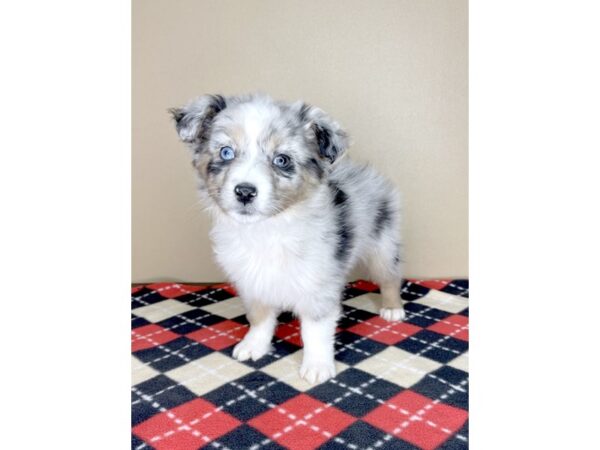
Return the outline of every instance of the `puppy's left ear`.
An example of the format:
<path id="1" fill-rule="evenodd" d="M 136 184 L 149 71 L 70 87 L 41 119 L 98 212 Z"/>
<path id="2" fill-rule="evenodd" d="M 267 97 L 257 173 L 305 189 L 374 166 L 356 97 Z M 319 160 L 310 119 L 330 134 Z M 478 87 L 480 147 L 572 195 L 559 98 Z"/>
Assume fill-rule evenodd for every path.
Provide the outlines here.
<path id="1" fill-rule="evenodd" d="M 177 131 L 182 141 L 191 144 L 202 142 L 208 134 L 215 116 L 227 106 L 225 98 L 220 95 L 204 95 L 192 101 L 182 108 L 173 108 L 169 110 L 175 122 Z"/>
<path id="2" fill-rule="evenodd" d="M 302 103 L 294 105 L 300 109 L 298 113 L 302 122 L 303 122 L 305 131 L 308 135 L 309 139 L 313 140 L 320 157 L 329 161 L 329 163 L 333 163 L 344 154 L 349 145 L 349 137 L 346 131 L 341 128 L 340 124 L 319 108 Z"/>

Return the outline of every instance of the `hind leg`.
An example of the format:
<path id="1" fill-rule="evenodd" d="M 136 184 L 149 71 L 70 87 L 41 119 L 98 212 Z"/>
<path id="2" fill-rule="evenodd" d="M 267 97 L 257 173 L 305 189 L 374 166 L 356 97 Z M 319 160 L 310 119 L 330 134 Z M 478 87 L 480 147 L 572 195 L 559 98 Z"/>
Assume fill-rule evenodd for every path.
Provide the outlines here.
<path id="1" fill-rule="evenodd" d="M 380 310 L 380 316 L 386 320 L 391 321 L 402 321 L 405 317 L 405 313 L 402 300 L 400 294 L 401 282 L 400 280 L 383 284 L 383 283 L 380 284 L 382 299 L 383 299 L 382 306 Z"/>
<path id="2" fill-rule="evenodd" d="M 396 240 L 388 236 L 381 236 L 380 240 L 374 248 L 369 260 L 369 272 L 372 280 L 380 286 L 382 301 L 382 306 L 380 310 L 380 316 L 386 320 L 391 321 L 399 321 L 404 319 L 405 313 L 400 293 L 401 292 L 402 274 L 400 247 Z"/>

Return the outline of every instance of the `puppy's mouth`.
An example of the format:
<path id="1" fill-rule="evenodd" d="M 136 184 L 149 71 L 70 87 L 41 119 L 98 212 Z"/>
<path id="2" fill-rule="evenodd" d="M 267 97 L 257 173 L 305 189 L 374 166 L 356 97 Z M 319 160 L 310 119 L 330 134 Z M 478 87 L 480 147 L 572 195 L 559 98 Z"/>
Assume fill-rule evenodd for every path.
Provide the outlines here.
<path id="1" fill-rule="evenodd" d="M 251 205 L 239 206 L 231 209 L 227 211 L 230 216 L 239 222 L 244 223 L 249 223 L 258 221 L 265 217 L 259 212 L 255 206 L 250 204 Z"/>
<path id="2" fill-rule="evenodd" d="M 229 215 L 237 221 L 241 223 L 251 223 L 256 222 L 262 219 L 263 215 L 254 210 L 239 209 L 237 210 L 229 212 Z"/>

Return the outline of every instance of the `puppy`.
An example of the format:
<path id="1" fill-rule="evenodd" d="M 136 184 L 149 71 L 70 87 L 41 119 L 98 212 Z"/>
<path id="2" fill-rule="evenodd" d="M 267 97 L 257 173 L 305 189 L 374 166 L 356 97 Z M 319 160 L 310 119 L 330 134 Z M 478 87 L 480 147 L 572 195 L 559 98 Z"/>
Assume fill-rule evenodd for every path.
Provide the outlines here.
<path id="1" fill-rule="evenodd" d="M 368 166 L 355 164 L 347 158 L 348 136 L 338 123 L 320 109 L 301 102 L 290 104 L 276 101 L 265 95 L 230 97 L 207 95 L 190 102 L 186 107 L 171 109 L 179 136 L 190 147 L 199 182 L 199 192 L 214 220 L 211 236 L 217 261 L 237 289 L 245 307 L 251 329 L 233 351 L 233 356 L 241 361 L 260 358 L 269 352 L 278 314 L 283 311 L 291 311 L 300 318 L 304 352 L 300 375 L 310 383 L 322 382 L 334 376 L 334 333 L 341 310 L 341 296 L 348 274 L 358 262 L 365 263 L 371 278 L 380 285 L 383 302 L 380 315 L 388 321 L 403 320 L 404 310 L 400 295 L 401 279 L 400 210 L 399 197 L 393 185 Z"/>

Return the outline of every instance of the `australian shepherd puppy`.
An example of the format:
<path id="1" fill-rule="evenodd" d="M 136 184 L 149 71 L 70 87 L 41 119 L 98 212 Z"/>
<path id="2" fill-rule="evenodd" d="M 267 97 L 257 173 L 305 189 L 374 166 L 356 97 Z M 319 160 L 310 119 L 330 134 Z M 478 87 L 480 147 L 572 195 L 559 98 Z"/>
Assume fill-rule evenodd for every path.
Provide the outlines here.
<path id="1" fill-rule="evenodd" d="M 301 102 L 287 103 L 276 101 L 265 95 L 234 97 L 208 95 L 197 98 L 184 107 L 171 110 L 179 136 L 190 147 L 199 182 L 199 192 L 212 215 L 214 224 L 211 235 L 217 261 L 236 288 L 245 307 L 251 329 L 232 352 L 237 360 L 258 359 L 270 351 L 272 338 L 280 311 L 291 311 L 300 318 L 304 352 L 300 375 L 310 383 L 322 382 L 335 375 L 334 356 L 334 334 L 341 311 L 341 295 L 350 272 L 357 263 L 364 263 L 372 279 L 380 285 L 382 299 L 381 316 L 388 321 L 403 320 L 404 310 L 400 295 L 401 281 L 400 207 L 398 194 L 393 185 L 370 167 L 351 162 L 347 156 L 348 136 L 338 123 L 320 109 Z"/>

